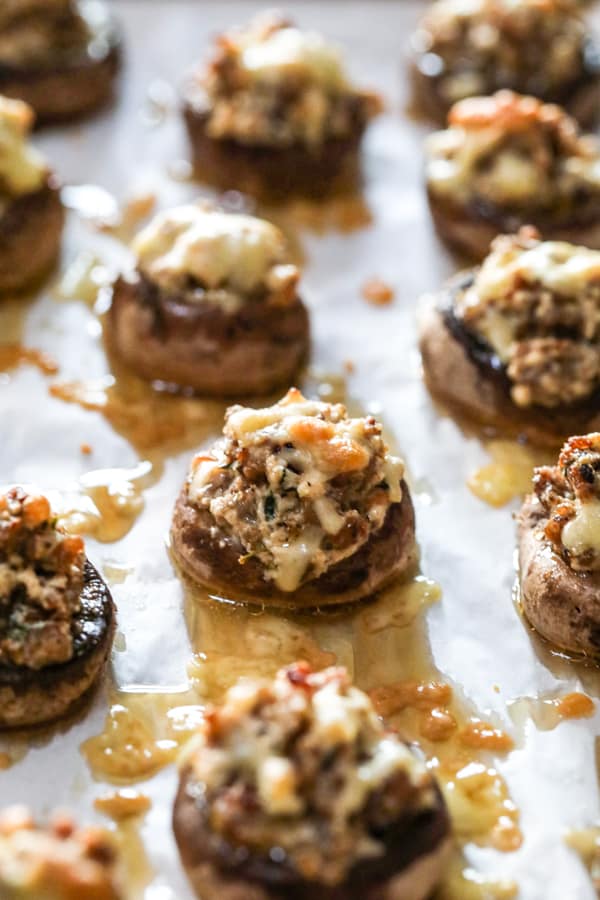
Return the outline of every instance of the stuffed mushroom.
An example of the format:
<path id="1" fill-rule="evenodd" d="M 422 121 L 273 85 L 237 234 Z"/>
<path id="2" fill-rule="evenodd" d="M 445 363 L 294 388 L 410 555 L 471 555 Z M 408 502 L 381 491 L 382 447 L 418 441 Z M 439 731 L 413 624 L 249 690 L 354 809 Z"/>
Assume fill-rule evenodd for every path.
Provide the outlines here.
<path id="1" fill-rule="evenodd" d="M 29 145 L 28 137 L 33 121 L 32 109 L 20 101 L 11 100 L 0 96 L 0 294 L 24 289 L 32 285 L 46 274 L 55 263 L 59 254 L 64 220 L 64 212 L 56 179 L 49 171 L 44 159 Z"/>
<path id="2" fill-rule="evenodd" d="M 548 466 L 536 469 L 533 481 L 534 492 L 526 498 L 518 519 L 521 602 L 524 614 L 536 630 L 545 638 L 561 649 L 600 658 L 600 433 L 595 433 L 570 438 L 562 449 L 556 466 Z"/>
<path id="3" fill-rule="evenodd" d="M 356 186 L 360 142 L 369 120 L 380 110 L 381 102 L 374 93 L 355 88 L 349 80 L 338 50 L 316 33 L 303 31 L 279 16 L 265 15 L 258 17 L 243 29 L 222 34 L 208 67 L 198 70 L 185 89 L 184 112 L 191 143 L 193 161 L 198 175 L 226 189 L 234 188 L 276 199 L 296 194 L 321 198 L 339 188 Z"/>
<path id="4" fill-rule="evenodd" d="M 450 843 L 448 815 L 437 784 L 427 767 L 395 734 L 385 730 L 366 694 L 351 685 L 347 672 L 337 667 L 314 673 L 305 662 L 281 670 L 273 681 L 244 681 L 229 691 L 222 708 L 211 710 L 185 756 L 174 812 L 175 835 L 187 873 L 199 897 L 209 900 L 281 900 L 292 897 L 301 900 L 419 900 L 429 897 L 441 876 Z"/>
<path id="5" fill-rule="evenodd" d="M 31 495 L 18 487 L 0 496 L 0 728 L 20 727 L 49 722 L 66 714 L 94 683 L 104 667 L 110 650 L 115 624 L 115 613 L 110 593 L 98 573 L 86 558 L 82 539 L 65 533 L 58 527 L 46 497 Z"/>
<path id="6" fill-rule="evenodd" d="M 172 529 L 172 550 L 182 569 L 191 578 L 228 598 L 285 607 L 316 607 L 353 601 L 369 596 L 411 567 L 416 558 L 413 508 L 401 460 L 391 455 L 382 437 L 382 426 L 371 416 L 350 419 L 343 405 L 307 400 L 294 388 L 280 402 L 261 410 L 234 406 L 227 411 L 223 439 L 210 450 L 195 457 L 175 508 Z"/>
<path id="7" fill-rule="evenodd" d="M 267 393 L 277 388 L 288 386 L 307 357 L 309 344 L 308 312 L 298 294 L 299 269 L 289 261 L 285 240 L 278 229 L 266 221 L 246 215 L 230 214 L 192 203 L 160 214 L 135 240 L 133 247 L 138 265 L 132 278 L 121 277 L 114 286 L 110 320 L 110 342 L 117 355 L 141 377 L 213 396 L 237 396 Z"/>
<path id="8" fill-rule="evenodd" d="M 439 236 L 452 248 L 474 259 L 483 258 L 492 239 L 498 234 L 515 231 L 522 225 L 535 225 L 545 237 L 571 241 L 600 249 L 600 142 L 593 135 L 581 135 L 574 120 L 559 107 L 508 91 L 501 91 L 491 97 L 478 97 L 459 102 L 450 111 L 448 129 L 430 136 L 426 146 L 426 181 L 430 207 Z"/>
<path id="9" fill-rule="evenodd" d="M 517 435 L 525 435 L 538 444 L 558 446 L 571 434 L 600 428 L 600 252 L 562 242 L 542 241 L 533 229 L 522 229 L 517 235 L 497 237 L 483 266 L 456 278 L 423 313 L 420 325 L 420 343 L 426 380 L 433 395 L 446 402 L 454 410 L 475 422 Z"/>
<path id="10" fill-rule="evenodd" d="M 107 832 L 98 828 L 78 828 L 72 818 L 65 814 L 56 814 L 47 826 L 39 825 L 27 809 L 19 806 L 0 811 L 0 897 L 4 900 L 88 900 L 122 900 L 123 895 L 115 842 Z"/>
<path id="11" fill-rule="evenodd" d="M 39 123 L 67 120 L 82 116 L 105 104 L 112 96 L 114 79 L 119 65 L 119 34 L 104 4 L 70 0 L 4 0 L 0 5 L 0 93 L 26 101 L 34 108 Z"/>
<path id="12" fill-rule="evenodd" d="M 600 51 L 573 0 L 439 0 L 430 6 L 413 37 L 413 79 L 418 110 L 442 124 L 450 107 L 456 102 L 471 96 L 488 95 L 500 89 L 510 89 L 565 106 L 583 125 L 596 118 L 600 93 Z"/>

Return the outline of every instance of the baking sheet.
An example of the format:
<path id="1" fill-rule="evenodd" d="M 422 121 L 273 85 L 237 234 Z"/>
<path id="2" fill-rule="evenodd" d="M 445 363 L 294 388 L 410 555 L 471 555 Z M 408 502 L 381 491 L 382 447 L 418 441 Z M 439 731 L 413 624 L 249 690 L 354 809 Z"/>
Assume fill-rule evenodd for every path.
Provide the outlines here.
<path id="1" fill-rule="evenodd" d="M 351 667 L 359 684 L 369 688 L 435 669 L 454 686 L 462 704 L 514 736 L 515 750 L 485 759 L 499 770 L 519 811 L 524 844 L 512 854 L 470 844 L 464 850 L 473 883 L 486 877 L 514 880 L 522 900 L 592 900 L 595 894 L 583 865 L 564 840 L 565 831 L 593 825 L 599 815 L 595 747 L 600 718 L 564 721 L 547 731 L 529 715 L 540 698 L 579 689 L 600 697 L 596 674 L 552 656 L 531 638 L 513 606 L 515 504 L 494 510 L 473 495 L 465 482 L 489 458 L 483 445 L 434 408 L 423 387 L 415 339 L 415 314 L 418 296 L 435 289 L 455 265 L 437 243 L 428 218 L 421 181 L 421 144 L 426 128 L 407 116 L 402 54 L 422 6 L 419 2 L 310 2 L 281 4 L 302 26 L 318 28 L 346 46 L 352 75 L 385 94 L 388 110 L 370 129 L 365 146 L 366 183 L 363 200 L 349 211 L 359 227 L 349 230 L 347 208 L 316 215 L 301 209 L 290 219 L 305 258 L 304 295 L 313 316 L 312 385 L 324 394 L 339 389 L 342 375 L 354 404 L 380 415 L 408 464 L 417 517 L 423 574 L 441 586 L 442 599 L 430 603 L 408 627 L 389 598 L 369 612 L 381 615 L 380 627 L 362 611 L 349 618 L 293 622 L 204 609 L 187 597 L 169 562 L 167 539 L 170 511 L 194 447 L 216 435 L 221 407 L 161 397 L 148 409 L 144 391 L 130 383 L 119 408 L 102 341 L 103 291 L 95 304 L 88 273 L 101 282 L 128 259 L 123 243 L 88 220 L 92 210 L 109 219 L 129 199 L 154 195 L 158 208 L 208 192 L 185 180 L 187 147 L 176 107 L 176 88 L 186 68 L 204 53 L 211 35 L 261 8 L 250 2 L 138 2 L 114 3 L 125 29 L 127 59 L 117 108 L 86 124 L 36 138 L 66 184 L 80 187 L 66 195 L 74 210 L 70 215 L 62 265 L 69 274 L 30 303 L 4 303 L 0 309 L 0 339 L 48 351 L 61 370 L 51 378 L 28 364 L 0 375 L 0 481 L 25 483 L 52 490 L 54 500 L 88 531 L 88 555 L 105 572 L 120 610 L 111 674 L 85 714 L 51 732 L 0 741 L 0 750 L 21 758 L 0 775 L 1 803 L 26 802 L 43 815 L 56 805 L 73 809 L 82 820 L 107 822 L 93 810 L 94 799 L 107 791 L 107 783 L 93 775 L 80 746 L 103 730 L 108 707 L 116 700 L 153 710 L 201 703 L 203 690 L 216 695 L 233 676 L 272 669 L 276 662 L 304 654 L 324 663 L 337 659 Z M 140 828 L 127 833 L 131 896 L 163 900 L 191 898 L 171 837 L 170 818 L 177 773 L 170 765 L 135 787 L 153 800 Z M 377 309 L 361 298 L 361 286 L 374 275 L 394 286 L 395 301 Z M 66 383 L 89 408 L 49 395 L 50 385 Z M 453 896 L 498 897 L 501 887 L 491 885 Z M 189 692 L 189 673 L 197 678 L 196 690 Z"/>

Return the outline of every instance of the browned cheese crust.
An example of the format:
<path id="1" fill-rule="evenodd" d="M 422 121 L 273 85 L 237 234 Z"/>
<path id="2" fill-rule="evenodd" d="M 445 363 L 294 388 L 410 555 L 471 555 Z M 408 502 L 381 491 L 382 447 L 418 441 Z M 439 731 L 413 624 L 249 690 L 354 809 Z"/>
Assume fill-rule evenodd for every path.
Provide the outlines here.
<path id="1" fill-rule="evenodd" d="M 61 202 L 59 188 L 51 176 L 46 185 L 37 191 L 12 199 L 0 219 L 0 293 L 22 290 L 35 284 L 53 268 L 59 255 L 64 219 L 64 209 Z"/>
<path id="2" fill-rule="evenodd" d="M 370 596 L 413 567 L 417 560 L 414 510 L 408 486 L 402 481 L 402 501 L 390 506 L 382 527 L 352 556 L 337 563 L 319 577 L 303 585 L 291 594 L 279 590 L 265 576 L 262 563 L 254 557 L 244 559 L 245 551 L 241 543 L 216 525 L 209 511 L 189 504 L 185 486 L 177 500 L 171 532 L 172 550 L 178 563 L 188 575 L 214 592 L 231 599 L 283 608 L 314 608 L 354 602 Z"/>
<path id="3" fill-rule="evenodd" d="M 598 572 L 583 573 L 574 571 L 556 551 L 543 532 L 549 519 L 534 494 L 526 499 L 518 518 L 518 534 L 521 600 L 523 612 L 536 631 L 557 647 L 578 654 L 583 654 L 598 658 L 600 654 L 600 576 Z"/>
<path id="4" fill-rule="evenodd" d="M 66 663 L 51 665 L 35 670 L 25 666 L 9 665 L 0 665 L 0 728 L 14 728 L 44 724 L 64 716 L 84 696 L 101 674 L 110 653 L 116 624 L 116 612 L 110 592 L 97 571 L 88 560 L 85 567 L 85 581 L 81 596 L 81 609 L 73 623 L 74 657 Z"/>
<path id="5" fill-rule="evenodd" d="M 378 860 L 372 868 L 368 862 L 356 865 L 342 885 L 333 887 L 302 879 L 291 870 L 283 871 L 266 856 L 262 859 L 238 852 L 223 842 L 218 842 L 208 829 L 200 808 L 189 789 L 189 772 L 183 771 L 174 808 L 173 827 L 186 872 L 197 895 L 205 900 L 426 900 L 440 879 L 451 848 L 447 813 L 438 788 L 436 806 L 419 817 L 398 823 L 397 830 L 385 837 L 386 851 L 384 861 Z"/>
<path id="6" fill-rule="evenodd" d="M 480 425 L 487 426 L 514 437 L 523 436 L 540 446 L 557 447 L 571 434 L 599 430 L 600 416 L 597 400 L 571 407 L 557 407 L 550 409 L 535 407 L 520 408 L 511 400 L 507 381 L 500 372 L 482 358 L 477 359 L 472 350 L 472 343 L 466 334 L 460 335 L 461 327 L 457 320 L 453 329 L 448 326 L 448 314 L 452 301 L 452 290 L 447 290 L 440 295 L 437 305 L 424 311 L 420 322 L 419 343 L 427 386 L 431 393 L 459 416 L 463 416 Z"/>
<path id="7" fill-rule="evenodd" d="M 299 298 L 287 307 L 275 307 L 260 303 L 246 303 L 237 311 L 229 312 L 214 304 L 186 302 L 185 294 L 169 293 L 142 276 L 134 281 L 119 278 L 114 287 L 110 318 L 110 341 L 119 357 L 138 374 L 149 380 L 158 380 L 212 396 L 242 396 L 267 393 L 278 388 L 288 386 L 307 357 L 309 344 L 309 325 L 307 309 Z"/>
<path id="8" fill-rule="evenodd" d="M 435 227 L 442 240 L 454 250 L 470 259 L 481 260 L 487 254 L 490 243 L 497 235 L 513 233 L 523 226 L 535 226 L 546 240 L 564 241 L 596 249 L 600 248 L 600 203 L 597 179 L 593 173 L 600 156 L 600 145 L 592 135 L 581 134 L 577 124 L 561 107 L 506 90 L 489 97 L 472 97 L 453 105 L 448 116 L 448 128 L 430 137 L 427 152 L 427 195 Z"/>
<path id="9" fill-rule="evenodd" d="M 190 90 L 184 100 L 184 115 L 192 151 L 192 161 L 197 178 L 224 190 L 234 189 L 260 197 L 265 200 L 280 202 L 294 195 L 318 200 L 339 193 L 351 193 L 360 186 L 359 148 L 368 120 L 357 117 L 355 132 L 349 139 L 330 138 L 317 148 L 296 145 L 285 148 L 243 145 L 232 140 L 212 139 L 206 132 L 207 114 L 203 108 L 203 99 Z"/>

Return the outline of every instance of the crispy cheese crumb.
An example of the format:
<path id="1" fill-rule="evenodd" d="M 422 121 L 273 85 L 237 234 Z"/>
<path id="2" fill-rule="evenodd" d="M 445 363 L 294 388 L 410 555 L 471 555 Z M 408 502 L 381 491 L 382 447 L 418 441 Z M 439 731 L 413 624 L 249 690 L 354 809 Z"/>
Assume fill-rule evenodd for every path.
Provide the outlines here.
<path id="1" fill-rule="evenodd" d="M 374 277 L 365 282 L 362 289 L 362 295 L 365 300 L 372 305 L 379 306 L 386 306 L 393 302 L 395 295 L 394 289 L 387 283 L 381 279 Z"/>

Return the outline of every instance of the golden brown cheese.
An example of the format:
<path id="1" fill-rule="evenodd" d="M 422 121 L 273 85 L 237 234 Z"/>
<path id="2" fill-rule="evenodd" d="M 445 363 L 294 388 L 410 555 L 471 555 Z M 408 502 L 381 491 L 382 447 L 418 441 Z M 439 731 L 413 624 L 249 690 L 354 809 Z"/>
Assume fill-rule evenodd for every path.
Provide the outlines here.
<path id="1" fill-rule="evenodd" d="M 534 474 L 534 491 L 546 514 L 547 518 L 544 530 L 546 536 L 569 565 L 577 572 L 595 572 L 600 570 L 600 433 L 591 433 L 586 435 L 571 437 L 562 448 L 557 465 L 538 468 Z"/>
<path id="2" fill-rule="evenodd" d="M 529 240 L 521 241 L 508 237 L 495 240 L 489 254 L 478 271 L 471 287 L 460 297 L 458 306 L 460 313 L 467 321 L 477 319 L 477 330 L 486 340 L 504 363 L 510 358 L 520 322 L 518 311 L 511 314 L 510 297 L 519 289 L 530 287 L 546 291 L 588 306 L 590 323 L 587 327 L 586 337 L 593 339 L 600 324 L 600 299 L 589 299 L 586 293 L 592 286 L 600 287 L 600 251 L 564 242 Z"/>
<path id="3" fill-rule="evenodd" d="M 347 79 L 338 47 L 327 42 L 319 33 L 301 30 L 292 26 L 266 32 L 262 29 L 250 28 L 240 33 L 238 41 L 238 63 L 241 71 L 254 81 L 269 84 L 284 82 L 288 79 L 301 79 L 329 90 L 343 90 L 347 85 Z"/>
<path id="4" fill-rule="evenodd" d="M 562 533 L 562 542 L 565 548 L 571 556 L 582 556 L 589 551 L 593 552 L 595 556 L 600 555 L 600 499 L 586 502 L 577 501 L 574 516 L 564 527 Z"/>
<path id="5" fill-rule="evenodd" d="M 329 404 L 304 398 L 297 390 L 291 390 L 283 399 L 273 406 L 261 409 L 239 408 L 233 410 L 226 421 L 225 434 L 238 442 L 241 447 L 249 447 L 263 440 L 265 435 L 278 444 L 293 444 L 292 454 L 295 463 L 299 464 L 302 473 L 298 494 L 314 496 L 322 494 L 321 485 L 339 475 L 366 468 L 372 455 L 364 418 L 347 418 L 342 410 L 334 419 L 322 417 L 330 411 Z M 403 464 L 398 458 L 387 456 L 390 475 L 390 501 L 399 502 L 402 496 L 400 482 L 403 472 Z"/>
<path id="6" fill-rule="evenodd" d="M 34 114 L 31 108 L 25 103 L 0 96 L 0 195 L 6 193 L 10 196 L 18 196 L 39 190 L 43 185 L 47 177 L 47 167 L 41 155 L 29 145 L 28 140 L 33 123 Z"/>
<path id="7" fill-rule="evenodd" d="M 350 555 L 382 524 L 390 504 L 401 502 L 404 462 L 390 454 L 381 438 L 381 428 L 372 418 L 349 418 L 344 407 L 305 399 L 298 390 L 292 388 L 282 400 L 270 407 L 259 409 L 233 407 L 228 412 L 224 430 L 225 440 L 210 456 L 200 455 L 193 463 L 188 486 L 188 495 L 192 503 L 207 506 L 216 519 L 235 530 L 249 552 L 256 553 L 279 588 L 286 591 L 296 590 L 309 570 L 317 576 L 335 561 Z M 357 530 L 357 537 L 345 546 L 324 550 L 325 537 L 336 537 L 346 527 Z M 250 496 L 255 518 L 252 539 L 243 533 L 252 518 L 249 511 L 241 522 L 238 511 L 242 494 Z M 245 457 L 260 470 L 262 479 L 248 485 L 236 462 Z M 224 491 L 218 488 L 224 470 L 234 480 Z M 339 496 L 331 485 L 340 478 L 348 483 Z M 268 516 L 264 512 L 266 503 L 273 505 Z"/>
<path id="8" fill-rule="evenodd" d="M 286 242 L 280 230 L 267 221 L 251 216 L 226 213 L 197 204 L 188 204 L 161 213 L 135 238 L 133 245 L 140 270 L 156 283 L 167 289 L 183 286 L 191 278 L 208 291 L 212 299 L 230 306 L 242 301 L 245 295 L 262 290 L 272 297 L 286 298 L 300 277 L 297 267 L 289 263 Z"/>
<path id="9" fill-rule="evenodd" d="M 99 829 L 77 829 L 71 819 L 65 816 L 56 817 L 48 828 L 40 828 L 25 808 L 13 807 L 0 814 L 0 897 L 4 900 L 104 900 L 122 900 L 122 894 L 118 884 L 115 848 L 108 833 Z"/>
<path id="10" fill-rule="evenodd" d="M 206 132 L 209 137 L 218 140 L 232 140 L 247 145 L 286 147 L 298 144 L 316 147 L 329 137 L 347 139 L 363 127 L 365 121 L 380 110 L 380 100 L 375 95 L 356 90 L 348 81 L 338 49 L 314 32 L 303 32 L 278 15 L 268 14 L 257 17 L 244 28 L 224 33 L 219 39 L 214 56 L 206 70 L 200 77 L 200 87 L 207 100 Z"/>
<path id="11" fill-rule="evenodd" d="M 73 655 L 72 620 L 79 610 L 84 578 L 85 552 L 81 537 L 69 535 L 58 529 L 47 498 L 28 494 L 19 487 L 0 495 L 0 664 L 26 666 L 33 669 L 68 661 Z"/>
<path id="12" fill-rule="evenodd" d="M 600 190 L 600 143 L 591 135 L 579 136 L 576 124 L 560 107 L 509 91 L 500 91 L 490 97 L 472 97 L 455 104 L 449 113 L 449 128 L 431 135 L 426 142 L 426 177 L 430 189 L 440 195 L 453 197 L 464 202 L 474 196 L 482 196 L 499 205 L 511 206 L 540 205 L 581 188 L 593 191 Z"/>
<path id="13" fill-rule="evenodd" d="M 273 681 L 243 680 L 228 691 L 223 707 L 210 713 L 204 726 L 185 754 L 185 764 L 191 766 L 194 781 L 204 786 L 204 794 L 214 811 L 210 819 L 231 838 L 239 826 L 249 844 L 262 842 L 279 822 L 278 842 L 301 869 L 308 841 L 311 858 L 317 857 L 320 878 L 334 884 L 359 857 L 380 855 L 384 847 L 369 829 L 367 808 L 370 798 L 386 788 L 391 820 L 433 807 L 435 800 L 433 781 L 424 763 L 394 734 L 386 731 L 368 696 L 351 684 L 346 670 L 333 668 L 313 673 L 305 663 L 281 670 Z M 256 792 L 257 806 L 236 811 L 235 798 L 241 791 Z M 404 788 L 397 792 L 393 786 L 401 782 Z"/>

